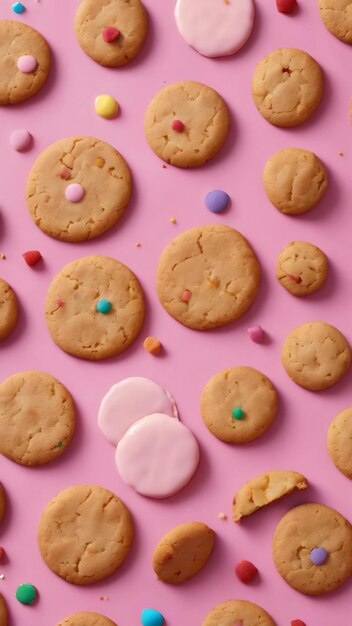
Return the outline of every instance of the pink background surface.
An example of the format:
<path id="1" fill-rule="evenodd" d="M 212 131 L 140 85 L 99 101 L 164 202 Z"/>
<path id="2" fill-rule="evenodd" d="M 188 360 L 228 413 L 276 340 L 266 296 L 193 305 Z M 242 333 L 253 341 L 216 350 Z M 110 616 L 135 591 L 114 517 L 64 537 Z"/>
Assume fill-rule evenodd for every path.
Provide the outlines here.
<path id="1" fill-rule="evenodd" d="M 306 501 L 323 501 L 352 519 L 351 483 L 335 469 L 326 452 L 326 428 L 335 414 L 351 404 L 351 372 L 332 390 L 313 394 L 294 385 L 284 373 L 278 356 L 287 331 L 301 322 L 322 319 L 336 325 L 352 343 L 351 316 L 352 297 L 351 248 L 351 131 L 348 118 L 351 48 L 331 36 L 321 24 L 315 0 L 301 1 L 298 13 L 290 17 L 277 13 L 274 0 L 258 0 L 255 26 L 248 44 L 232 58 L 212 60 L 201 57 L 184 43 L 175 28 L 172 0 L 144 0 L 151 16 L 150 33 L 145 49 L 134 63 L 116 71 L 102 68 L 85 56 L 74 39 L 73 18 L 79 0 L 26 0 L 28 10 L 20 19 L 42 31 L 53 51 L 53 67 L 48 85 L 39 96 L 22 105 L 0 109 L 1 209 L 0 248 L 8 258 L 0 263 L 0 274 L 16 289 L 22 310 L 16 331 L 1 344 L 0 366 L 1 379 L 21 369 L 43 369 L 58 377 L 74 395 L 79 413 L 77 434 L 70 450 L 56 463 L 40 469 L 23 468 L 1 457 L 0 474 L 9 494 L 9 512 L 0 536 L 9 558 L 0 567 L 6 577 L 0 585 L 10 609 L 12 626 L 49 626 L 73 611 L 101 611 L 122 626 L 138 626 L 140 609 L 153 606 L 164 613 L 168 626 L 198 626 L 212 606 L 229 598 L 249 599 L 267 608 L 279 626 L 289 625 L 292 618 L 301 618 L 309 626 L 348 626 L 352 580 L 334 594 L 310 599 L 294 591 L 278 576 L 271 558 L 271 539 L 276 523 L 291 506 Z M 49 239 L 33 223 L 24 204 L 24 184 L 33 160 L 50 143 L 73 134 L 92 134 L 113 144 L 126 158 L 134 174 L 134 199 L 121 223 L 101 239 L 82 244 L 69 244 Z M 176 234 L 192 226 L 210 222 L 224 223 L 239 229 L 252 242 L 263 267 L 263 283 L 256 302 L 240 321 L 216 332 L 199 333 L 184 328 L 166 314 L 158 302 L 153 284 L 159 252 Z M 150 376 L 170 390 L 176 398 L 182 419 L 196 434 L 201 446 L 201 464 L 191 483 L 175 497 L 161 502 L 144 499 L 122 483 L 114 467 L 114 450 L 97 429 L 97 413 L 101 397 L 115 381 L 130 375 Z M 140 339 L 122 356 L 98 363 L 81 361 L 65 354 L 51 342 L 43 317 L 44 299 L 50 279 L 67 262 L 90 253 L 113 255 L 130 266 L 141 280 L 147 297 L 147 317 Z M 63 488 L 79 482 L 96 482 L 116 492 L 128 504 L 135 518 L 137 534 L 134 550 L 120 572 L 100 584 L 79 589 L 52 575 L 41 560 L 35 539 L 39 517 L 48 500 Z M 143 114 L 150 99 L 164 84 L 185 79 L 200 80 L 219 90 L 230 106 L 233 129 L 221 154 L 206 167 L 185 172 L 163 164 L 150 150 L 143 136 Z M 216 440 L 204 427 L 199 414 L 199 396 L 204 383 L 221 368 L 241 364 L 257 367 L 269 376 L 280 391 L 280 409 L 276 423 L 260 441 L 241 447 L 231 447 Z M 250 87 L 254 66 L 266 54 L 280 46 L 301 47 L 319 60 L 326 75 L 326 94 L 317 115 L 300 129 L 280 130 L 265 122 L 253 106 Z M 329 168 L 330 186 L 324 201 L 309 214 L 296 218 L 284 217 L 271 206 L 262 189 L 261 172 L 268 155 L 288 145 L 314 150 Z M 152 548 L 164 533 L 178 523 L 193 520 L 205 521 L 217 531 L 217 545 L 210 564 L 193 580 L 177 588 L 156 581 L 151 565 Z M 311 488 L 251 517 L 240 526 L 218 519 L 219 510 L 230 514 L 232 495 L 247 479 L 267 469 L 288 467 L 305 473 Z M 280 287 L 274 276 L 275 258 L 283 246 L 292 239 L 304 239 L 322 247 L 332 263 L 327 286 L 308 299 L 295 299 Z M 228 213 L 215 217 L 204 208 L 203 197 L 213 188 L 224 188 L 233 198 Z M 121 116 L 113 121 L 102 120 L 94 112 L 94 97 L 100 93 L 111 93 L 121 104 Z M 234 577 L 233 568 L 240 559 L 251 559 L 260 570 L 260 580 L 249 588 Z M 26 127 L 34 136 L 34 147 L 24 155 L 9 148 L 11 130 Z M 41 596 L 34 607 L 23 607 L 13 598 L 17 584 L 28 581 L 36 585 Z M 156 334 L 167 348 L 164 357 L 154 359 L 143 350 L 140 342 L 149 334 Z M 260 346 L 250 342 L 245 329 L 259 322 L 267 330 L 271 342 Z M 27 249 L 40 249 L 45 260 L 43 267 L 28 268 L 20 256 Z M 15 19 L 10 0 L 1 0 L 0 18 Z M 168 221 L 172 215 L 178 220 L 175 226 Z"/>

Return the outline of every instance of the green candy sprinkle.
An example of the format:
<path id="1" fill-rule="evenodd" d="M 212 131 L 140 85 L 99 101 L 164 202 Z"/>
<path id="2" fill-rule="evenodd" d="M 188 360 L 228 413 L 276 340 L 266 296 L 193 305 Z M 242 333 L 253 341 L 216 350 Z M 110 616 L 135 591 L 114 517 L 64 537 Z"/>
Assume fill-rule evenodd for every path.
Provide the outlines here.
<path id="1" fill-rule="evenodd" d="M 18 586 L 16 593 L 16 598 L 21 604 L 28 605 L 32 604 L 35 600 L 37 595 L 37 590 L 33 585 L 29 583 L 25 583 Z"/>
<path id="2" fill-rule="evenodd" d="M 60 441 L 57 443 L 57 447 L 60 448 L 63 446 L 63 443 L 64 442 Z"/>
<path id="3" fill-rule="evenodd" d="M 237 406 L 232 409 L 232 416 L 234 419 L 241 420 L 244 418 L 244 412 L 242 408 L 238 406 Z"/>
<path id="4" fill-rule="evenodd" d="M 104 314 L 108 314 L 110 312 L 111 308 L 112 307 L 111 302 L 104 298 L 101 298 L 96 305 L 96 310 L 100 313 Z"/>

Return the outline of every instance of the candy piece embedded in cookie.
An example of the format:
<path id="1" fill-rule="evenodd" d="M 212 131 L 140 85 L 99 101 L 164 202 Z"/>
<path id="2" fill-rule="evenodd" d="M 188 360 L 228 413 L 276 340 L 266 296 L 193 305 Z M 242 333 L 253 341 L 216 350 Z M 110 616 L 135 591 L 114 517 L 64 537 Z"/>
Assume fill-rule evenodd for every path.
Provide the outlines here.
<path id="1" fill-rule="evenodd" d="M 352 44 L 352 0 L 318 0 L 321 18 L 328 31 L 337 38 L 348 44 Z"/>
<path id="2" fill-rule="evenodd" d="M 330 424 L 327 435 L 327 445 L 329 454 L 335 465 L 339 471 L 352 480 L 352 407 L 349 407 L 336 415 Z"/>
<path id="3" fill-rule="evenodd" d="M 0 278 L 0 340 L 5 339 L 16 326 L 18 313 L 17 300 L 13 290 L 6 281 Z"/>
<path id="4" fill-rule="evenodd" d="M 91 612 L 81 612 L 72 614 L 60 621 L 56 626 L 117 626 L 117 624 L 108 618 L 100 614 Z"/>
<path id="5" fill-rule="evenodd" d="M 308 295 L 317 291 L 324 285 L 328 275 L 328 259 L 322 250 L 316 246 L 307 242 L 295 241 L 286 245 L 280 253 L 276 262 L 276 277 L 280 284 L 290 293 L 295 296 L 299 297 Z"/>
<path id="6" fill-rule="evenodd" d="M 207 615 L 202 623 L 202 626 L 277 626 L 269 614 L 261 607 L 253 603 L 242 600 L 230 600 L 214 607 Z"/>

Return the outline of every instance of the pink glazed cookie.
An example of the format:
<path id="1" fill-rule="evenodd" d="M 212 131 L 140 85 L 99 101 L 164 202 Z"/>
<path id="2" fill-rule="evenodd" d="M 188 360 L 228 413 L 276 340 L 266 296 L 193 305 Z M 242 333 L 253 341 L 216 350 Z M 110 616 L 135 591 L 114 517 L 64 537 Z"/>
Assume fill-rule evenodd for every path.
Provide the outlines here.
<path id="1" fill-rule="evenodd" d="M 132 487 L 142 495 L 157 498 L 165 498 L 173 495 L 182 489 L 189 481 L 195 472 L 199 461 L 199 447 L 196 439 L 189 429 L 176 419 L 172 419 L 167 415 L 156 413 L 141 419 L 132 426 L 118 443 L 115 457 L 117 469 L 123 481 Z"/>
<path id="2" fill-rule="evenodd" d="M 253 0 L 177 0 L 175 12 L 176 25 L 183 39 L 199 53 L 207 57 L 216 57 L 232 55 L 242 47 L 249 37 L 252 30 L 255 12 Z"/>

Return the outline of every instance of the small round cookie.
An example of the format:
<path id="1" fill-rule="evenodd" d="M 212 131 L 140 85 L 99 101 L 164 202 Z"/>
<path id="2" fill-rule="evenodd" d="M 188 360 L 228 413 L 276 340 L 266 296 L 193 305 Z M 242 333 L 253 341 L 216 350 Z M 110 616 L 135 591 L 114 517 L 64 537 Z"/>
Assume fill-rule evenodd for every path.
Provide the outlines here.
<path id="1" fill-rule="evenodd" d="M 169 85 L 157 93 L 150 103 L 146 112 L 144 125 L 147 141 L 154 152 L 166 162 L 178 167 L 187 168 L 201 166 L 216 155 L 222 147 L 228 135 L 230 124 L 230 118 L 228 108 L 221 96 L 213 89 L 203 84 L 193 81 L 184 81 Z"/>
<path id="2" fill-rule="evenodd" d="M 46 565 L 56 574 L 67 581 L 79 585 L 87 585 L 106 578 L 122 565 L 129 553 L 132 546 L 134 534 L 132 517 L 123 502 L 114 494 L 105 488 L 94 485 L 76 485 L 62 491 L 48 503 L 41 517 L 38 532 L 39 549 Z"/>
<path id="3" fill-rule="evenodd" d="M 6 508 L 6 500 L 5 491 L 2 483 L 0 483 L 0 524 L 1 524 L 5 516 Z M 0 623 L 1 625 L 1 620 Z"/>
<path id="4" fill-rule="evenodd" d="M 8 613 L 6 604 L 4 599 L 2 595 L 0 593 L 0 622 L 1 626 L 7 626 L 8 624 Z"/>
<path id="5" fill-rule="evenodd" d="M 242 600 L 230 600 L 214 607 L 207 615 L 202 623 L 202 626 L 276 626 L 276 624 L 268 613 L 261 607 L 253 603 Z"/>
<path id="6" fill-rule="evenodd" d="M 48 235 L 54 238 L 71 242 L 78 242 L 98 237 L 115 225 L 124 212 L 130 200 L 132 189 L 132 180 L 130 171 L 123 157 L 111 145 L 92 137 L 76 136 L 61 140 L 50 146 L 39 155 L 28 176 L 26 187 L 26 198 L 28 209 L 35 224 Z"/>
<path id="7" fill-rule="evenodd" d="M 5 339 L 9 335 L 16 325 L 17 321 L 18 310 L 16 297 L 12 289 L 5 280 L 0 278 L 0 340 Z"/>
<path id="8" fill-rule="evenodd" d="M 39 32 L 27 25 L 17 21 L 5 20 L 0 20 L 0 40 L 1 44 L 0 63 L 0 105 L 16 104 L 32 97 L 42 88 L 47 79 L 50 68 L 50 50 L 45 40 Z"/>
<path id="9" fill-rule="evenodd" d="M 56 459 L 65 452 L 73 437 L 75 426 L 75 410 L 72 398 L 66 388 L 55 378 L 47 373 L 39 371 L 26 371 L 12 375 L 0 384 L 0 453 L 16 463 L 27 466 L 34 466 L 46 464 Z"/>
<path id="10" fill-rule="evenodd" d="M 100 614 L 91 612 L 81 612 L 72 614 L 60 621 L 56 626 L 117 626 L 117 624 L 108 618 Z"/>
<path id="11" fill-rule="evenodd" d="M 347 341 L 340 331 L 326 322 L 317 321 L 302 324 L 291 331 L 284 343 L 281 354 L 281 361 L 289 377 L 297 384 L 311 391 L 319 391 L 333 386 L 342 378 L 349 368 L 351 363 L 351 349 Z"/>
<path id="12" fill-rule="evenodd" d="M 178 584 L 182 583 L 196 575 L 206 564 L 212 553 L 215 539 L 215 532 L 205 524 L 200 522 L 189 522 L 180 525 L 174 528 L 165 535 L 157 545 L 153 553 L 153 568 L 159 580 L 172 584 Z"/>
<path id="13" fill-rule="evenodd" d="M 202 392 L 200 403 L 202 419 L 210 432 L 222 441 L 234 444 L 242 444 L 255 440 L 265 433 L 275 419 L 277 414 L 278 398 L 276 390 L 270 380 L 263 374 L 254 368 L 241 366 L 226 369 L 213 376 L 205 386 Z"/>
<path id="14" fill-rule="evenodd" d="M 319 290 L 324 284 L 327 278 L 328 272 L 328 259 L 322 250 L 310 243 L 299 241 L 295 241 L 286 245 L 280 253 L 276 262 L 276 277 L 280 284 L 291 294 L 298 297 L 309 295 Z"/>
<path id="15" fill-rule="evenodd" d="M 352 44 L 352 0 L 318 0 L 321 18 L 325 26 L 330 33 L 340 40 L 348 44 Z"/>
<path id="16" fill-rule="evenodd" d="M 285 214 L 294 215 L 305 213 L 314 207 L 321 199 L 325 193 L 328 185 L 328 176 L 324 165 L 316 155 L 310 151 L 296 148 L 286 148 L 275 153 L 268 160 L 263 171 L 263 182 L 265 191 L 271 203 L 281 212 Z"/>
<path id="17" fill-rule="evenodd" d="M 142 290 L 136 277 L 130 269 L 118 261 L 109 257 L 93 255 L 81 258 L 66 265 L 54 278 L 49 287 L 46 302 L 46 319 L 49 331 L 54 342 L 63 350 L 71 355 L 90 360 L 100 360 L 117 354 L 125 350 L 136 338 L 141 328 L 144 317 L 144 299 Z"/>
<path id="18" fill-rule="evenodd" d="M 324 90 L 324 82 L 322 70 L 317 62 L 308 54 L 300 49 L 290 48 L 282 48 L 272 52 L 261 61 L 257 66 L 254 73 L 252 83 L 252 92 L 255 104 L 262 116 L 272 124 L 281 127 L 292 127 L 300 125 L 310 118 L 319 106 Z"/>
<path id="19" fill-rule="evenodd" d="M 182 233 L 168 244 L 160 256 L 157 273 L 157 291 L 159 299 L 166 311 L 179 322 L 191 328 L 201 330 L 214 328 L 225 325 L 241 317 L 247 310 L 255 298 L 260 287 L 260 267 L 254 252 L 245 238 L 237 231 L 227 226 L 218 224 L 195 227 Z"/>
<path id="20" fill-rule="evenodd" d="M 327 445 L 329 454 L 338 470 L 343 473 L 346 477 L 352 479 L 352 407 L 350 407 L 337 414 L 330 424 L 327 434 Z"/>
<path id="21" fill-rule="evenodd" d="M 199 53 L 207 57 L 216 57 L 232 55 L 240 49 L 247 41 L 251 33 L 254 21 L 255 11 L 253 0 L 238 0 L 231 2 L 208 0 L 177 0 L 175 10 L 176 26 L 183 39 Z"/>
<path id="22" fill-rule="evenodd" d="M 88 56 L 101 65 L 109 67 L 116 67 L 125 65 L 133 60 L 141 50 L 148 32 L 148 18 L 146 10 L 140 0 L 92 0 L 82 0 L 76 13 L 75 20 L 75 31 L 79 45 Z"/>
<path id="23" fill-rule="evenodd" d="M 348 520 L 335 510 L 323 504 L 310 503 L 298 506 L 292 509 L 281 519 L 276 528 L 273 538 L 272 549 L 274 562 L 278 571 L 287 583 L 299 592 L 309 595 L 321 595 L 336 589 L 352 575 L 352 527 Z"/>

